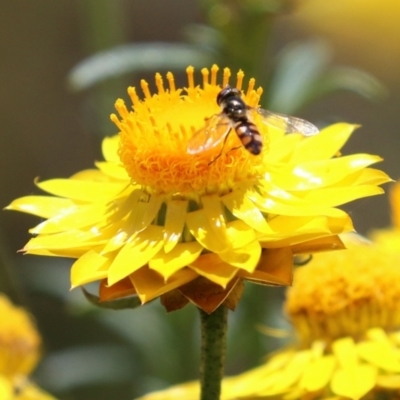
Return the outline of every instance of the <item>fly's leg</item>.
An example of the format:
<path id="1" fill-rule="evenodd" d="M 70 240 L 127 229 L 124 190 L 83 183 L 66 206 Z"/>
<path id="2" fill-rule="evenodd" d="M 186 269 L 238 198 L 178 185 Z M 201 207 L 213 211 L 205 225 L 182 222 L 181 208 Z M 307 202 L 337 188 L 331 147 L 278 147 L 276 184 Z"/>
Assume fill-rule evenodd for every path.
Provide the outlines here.
<path id="1" fill-rule="evenodd" d="M 213 160 L 208 163 L 208 167 L 209 166 L 212 164 L 221 156 L 225 145 L 228 137 L 231 132 L 232 129 L 230 129 L 228 133 L 226 135 L 224 139 L 222 147 L 220 152 Z"/>

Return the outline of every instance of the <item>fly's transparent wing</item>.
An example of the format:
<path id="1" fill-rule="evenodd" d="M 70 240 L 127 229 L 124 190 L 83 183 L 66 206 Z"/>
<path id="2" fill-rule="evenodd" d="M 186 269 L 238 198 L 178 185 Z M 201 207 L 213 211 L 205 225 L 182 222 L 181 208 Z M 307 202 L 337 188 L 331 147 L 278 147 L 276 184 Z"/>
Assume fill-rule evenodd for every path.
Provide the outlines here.
<path id="1" fill-rule="evenodd" d="M 263 120 L 266 124 L 284 131 L 287 133 L 300 133 L 306 136 L 312 136 L 318 134 L 319 130 L 316 126 L 309 122 L 305 120 L 296 117 L 288 116 L 283 114 L 275 113 L 271 111 L 259 108 L 254 110 L 257 113 L 263 117 Z"/>
<path id="2" fill-rule="evenodd" d="M 190 154 L 197 154 L 208 150 L 218 145 L 226 136 L 232 128 L 232 124 L 230 120 L 223 114 L 217 114 L 206 120 L 205 124 L 202 128 L 195 132 L 193 136 L 189 140 L 187 146 L 187 152 Z"/>

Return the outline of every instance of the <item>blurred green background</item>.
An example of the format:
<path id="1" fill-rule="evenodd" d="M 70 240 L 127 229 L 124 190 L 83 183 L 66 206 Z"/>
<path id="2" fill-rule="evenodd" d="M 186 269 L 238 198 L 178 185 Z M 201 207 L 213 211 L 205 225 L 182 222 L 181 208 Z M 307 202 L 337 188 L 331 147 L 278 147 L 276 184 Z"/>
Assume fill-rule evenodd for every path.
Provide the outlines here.
<path id="1" fill-rule="evenodd" d="M 221 67 L 243 68 L 248 78 L 255 76 L 264 89 L 264 106 L 273 110 L 299 116 L 321 126 L 340 120 L 364 125 L 345 146 L 346 153 L 363 152 L 377 154 L 386 159 L 380 167 L 396 180 L 400 175 L 400 26 L 400 5 L 399 1 L 341 0 L 329 3 L 318 0 L 208 0 L 197 1 L 175 0 L 2 0 L 0 6 L 0 108 L 1 112 L 0 205 L 5 206 L 14 198 L 38 192 L 33 183 L 34 178 L 66 177 L 82 169 L 92 168 L 94 160 L 101 159 L 100 140 L 117 132 L 109 119 L 116 97 L 126 98 L 126 86 L 137 84 L 143 76 L 152 84 L 154 71 L 183 71 L 190 59 L 197 66 L 208 66 L 217 61 Z M 35 317 L 44 342 L 43 359 L 33 377 L 43 387 L 63 400 L 104 399 L 128 399 L 171 384 L 198 377 L 198 314 L 191 306 L 167 316 L 158 301 L 137 310 L 119 312 L 98 310 L 88 304 L 79 290 L 69 292 L 69 260 L 24 256 L 16 253 L 29 238 L 28 229 L 39 222 L 34 217 L 3 211 L 0 215 L 0 291 L 6 292 L 14 301 L 27 307 Z M 234 374 L 256 365 L 266 353 L 283 344 L 283 340 L 264 335 L 256 328 L 259 324 L 289 329 L 280 309 L 285 290 L 247 285 L 244 298 L 236 311 L 230 314 L 227 373 Z M 390 224 L 390 213 L 386 195 L 346 205 L 360 234 Z M 178 84 L 185 85 L 183 74 L 177 73 Z"/>

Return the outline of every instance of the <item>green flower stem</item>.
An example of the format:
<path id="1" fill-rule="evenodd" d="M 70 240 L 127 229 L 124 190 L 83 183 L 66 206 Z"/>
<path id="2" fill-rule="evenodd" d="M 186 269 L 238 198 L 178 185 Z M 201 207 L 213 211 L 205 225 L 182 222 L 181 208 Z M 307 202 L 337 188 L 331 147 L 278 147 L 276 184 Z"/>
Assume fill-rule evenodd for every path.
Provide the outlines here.
<path id="1" fill-rule="evenodd" d="M 201 350 L 201 364 L 200 371 L 201 393 L 200 400 L 219 400 L 221 391 L 221 382 L 223 378 L 224 370 L 226 347 L 227 325 L 227 319 L 228 309 L 222 305 L 217 309 L 213 313 L 209 314 L 200 309 L 201 321 L 201 333 L 202 337 Z"/>

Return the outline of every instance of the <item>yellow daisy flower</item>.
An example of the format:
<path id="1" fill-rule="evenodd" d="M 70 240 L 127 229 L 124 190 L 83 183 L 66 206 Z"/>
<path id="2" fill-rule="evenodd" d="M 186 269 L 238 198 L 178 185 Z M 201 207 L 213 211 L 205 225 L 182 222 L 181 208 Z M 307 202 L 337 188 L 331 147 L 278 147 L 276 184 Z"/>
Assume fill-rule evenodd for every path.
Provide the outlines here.
<path id="1" fill-rule="evenodd" d="M 204 125 L 206 120 L 221 111 L 215 100 L 221 89 L 230 83 L 230 69 L 224 69 L 221 84 L 218 84 L 218 67 L 214 65 L 210 70 L 203 68 L 201 85 L 196 85 L 192 66 L 187 69 L 188 82 L 186 89 L 176 89 L 173 74 L 167 73 L 168 88 L 159 73 L 155 76 L 156 93 L 152 94 L 146 81 L 140 81 L 144 99 L 140 99 L 134 87 L 127 90 L 134 107 L 129 109 L 121 99 L 115 102 L 119 117 L 113 114 L 111 118 L 120 130 L 119 136 L 104 139 L 103 146 L 105 161 L 96 163 L 96 169 L 81 172 L 68 179 L 55 179 L 37 183 L 39 188 L 55 196 L 29 196 L 15 200 L 6 208 L 34 214 L 48 219 L 29 231 L 36 236 L 28 242 L 22 251 L 29 254 L 78 258 L 71 270 L 72 288 L 100 280 L 100 299 L 108 300 L 136 294 L 144 304 L 160 296 L 168 311 L 180 308 L 190 301 L 209 313 L 223 303 L 230 308 L 234 308 L 241 294 L 243 280 L 270 285 L 290 285 L 292 278 L 292 255 L 343 247 L 336 235 L 353 229 L 350 217 L 336 206 L 356 199 L 382 193 L 378 185 L 390 180 L 385 173 L 367 167 L 382 160 L 378 156 L 359 154 L 340 157 L 339 151 L 356 127 L 345 123 L 335 124 L 308 138 L 296 133 L 285 135 L 285 130 L 269 127 L 261 118 L 254 120 L 265 143 L 261 155 L 253 155 L 242 146 L 236 134 L 230 134 L 224 142 L 206 151 L 191 155 L 187 150 L 188 140 Z M 240 71 L 233 86 L 241 91 L 245 103 L 251 107 L 258 107 L 262 88 L 255 89 L 255 80 L 251 78 L 247 88 L 242 89 L 244 74 Z"/>
<path id="2" fill-rule="evenodd" d="M 24 309 L 13 306 L 10 302 L 4 295 L 0 294 L 0 313 L 1 317 L 0 332 L 0 399 L 9 400 L 50 400 L 54 398 L 41 390 L 28 380 L 27 376 L 32 372 L 40 357 L 40 351 L 41 339 L 33 324 L 31 319 Z"/>
<path id="3" fill-rule="evenodd" d="M 223 381 L 221 400 L 280 399 L 359 399 L 384 393 L 390 398 L 398 398 L 400 392 L 400 256 L 376 246 L 377 245 L 352 247 L 341 251 L 317 254 L 307 266 L 296 270 L 293 287 L 289 289 L 285 309 L 298 337 L 297 345 L 278 351 L 262 365 L 237 376 L 227 378 Z M 192 382 L 144 396 L 140 400 L 176 399 L 195 400 L 199 394 L 199 382 Z"/>

